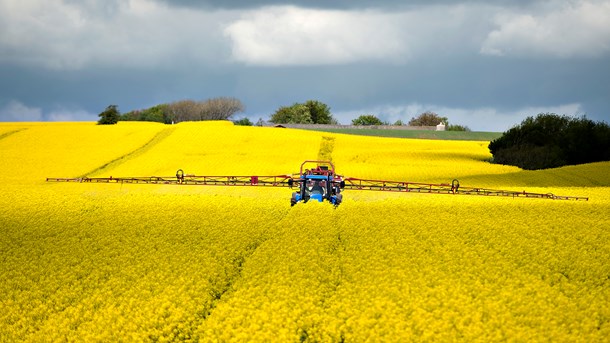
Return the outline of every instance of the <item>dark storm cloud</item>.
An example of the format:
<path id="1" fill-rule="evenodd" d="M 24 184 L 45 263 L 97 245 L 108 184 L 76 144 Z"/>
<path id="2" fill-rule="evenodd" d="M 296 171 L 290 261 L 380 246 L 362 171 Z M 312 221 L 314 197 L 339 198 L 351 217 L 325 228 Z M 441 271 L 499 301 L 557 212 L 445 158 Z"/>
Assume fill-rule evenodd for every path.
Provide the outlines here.
<path id="1" fill-rule="evenodd" d="M 258 8 L 264 6 L 282 6 L 289 5 L 307 8 L 342 9 L 360 9 L 367 8 L 390 9 L 402 9 L 422 6 L 445 5 L 454 5 L 457 1 L 449 0 L 423 0 L 415 1 L 393 0 L 376 1 L 364 0 L 337 0 L 333 1 L 319 0 L 286 1 L 276 0 L 255 0 L 251 1 L 247 0 L 230 1 L 216 0 L 155 0 L 170 6 L 177 6 L 193 8 L 198 8 L 247 9 Z M 472 0 L 470 1 L 460 1 L 460 3 L 482 3 L 490 5 L 509 6 L 519 6 L 531 4 L 533 1 L 520 0 L 516 1 L 502 0 L 493 0 L 489 1 L 479 0 Z"/>
<path id="2" fill-rule="evenodd" d="M 124 112 L 182 99 L 204 99 L 217 96 L 234 96 L 246 104 L 245 115 L 252 119 L 267 118 L 280 106 L 312 99 L 326 102 L 344 124 L 360 113 L 375 113 L 387 121 L 406 120 L 426 110 L 433 110 L 475 130 L 503 130 L 538 112 L 555 111 L 567 114 L 586 114 L 593 119 L 609 121 L 610 77 L 610 2 L 557 0 L 545 1 L 420 1 L 404 3 L 400 1 L 292 1 L 174 1 L 148 0 L 114 1 L 10 2 L 0 0 L 0 120 L 93 120 L 108 105 L 115 104 Z"/>
<path id="3" fill-rule="evenodd" d="M 532 116 L 544 111 L 578 111 L 560 114 L 585 114 L 592 119 L 608 121 L 607 103 L 608 87 L 591 86 L 592 79 L 597 76 L 601 80 L 610 77 L 610 72 L 604 66 L 604 62 L 593 63 L 585 60 L 579 62 L 569 61 L 539 61 L 534 63 L 518 60 L 507 62 L 487 57 L 481 57 L 470 61 L 455 61 L 449 64 L 433 63 L 413 68 L 399 68 L 378 65 L 336 66 L 313 68 L 296 67 L 275 69 L 263 68 L 249 68 L 238 75 L 238 93 L 244 97 L 253 110 L 267 107 L 271 111 L 277 107 L 311 99 L 326 101 L 336 111 L 354 110 L 353 116 L 371 112 L 389 119 L 405 121 L 426 110 L 446 111 L 441 114 L 457 121 L 456 115 L 466 116 L 460 121 L 474 129 L 504 130 L 527 116 Z M 479 117 L 476 121 L 468 121 L 467 114 L 481 109 L 494 109 L 498 115 L 518 115 L 496 127 L 491 117 L 488 123 Z M 403 107 L 397 114 L 391 112 Z M 262 79 L 266 81 L 262 84 L 258 83 Z"/>
<path id="4" fill-rule="evenodd" d="M 264 6 L 290 5 L 308 8 L 322 8 L 341 9 L 395 6 L 403 6 L 404 1 L 396 0 L 377 2 L 358 0 L 351 1 L 349 0 L 327 1 L 322 0 L 302 1 L 261 0 L 248 1 L 248 0 L 229 1 L 215 0 L 206 0 L 202 1 L 192 0 L 180 0 L 176 1 L 170 0 L 155 0 L 170 6 L 177 6 L 193 8 L 209 8 L 236 9 L 247 9 L 258 8 Z"/>

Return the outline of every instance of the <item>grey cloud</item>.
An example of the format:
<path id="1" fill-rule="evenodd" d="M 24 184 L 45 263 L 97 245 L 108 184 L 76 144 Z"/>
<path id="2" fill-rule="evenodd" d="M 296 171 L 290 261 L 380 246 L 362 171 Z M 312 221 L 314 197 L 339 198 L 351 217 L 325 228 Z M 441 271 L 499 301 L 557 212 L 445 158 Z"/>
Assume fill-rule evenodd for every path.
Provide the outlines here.
<path id="1" fill-rule="evenodd" d="M 79 8 L 82 15 L 89 17 L 96 17 L 100 16 L 107 17 L 111 17 L 118 14 L 120 11 L 121 6 L 124 2 L 120 0 L 106 0 L 102 1 L 90 0 L 63 0 L 63 3 L 67 4 L 73 7 Z"/>
<path id="2" fill-rule="evenodd" d="M 176 62 L 194 61 L 201 63 L 217 60 L 229 53 L 223 37 L 220 23 L 230 19 L 230 14 L 223 12 L 188 11 L 166 7 L 143 1 L 126 2 L 113 2 L 109 5 L 101 1 L 51 3 L 38 0 L 38 7 L 27 3 L 15 3 L 6 11 L 0 11 L 0 54 L 0 62 L 62 70 L 76 70 L 88 67 L 109 65 L 142 69 L 158 67 L 173 67 Z"/>
<path id="3" fill-rule="evenodd" d="M 382 9 L 405 9 L 424 6 L 447 5 L 455 5 L 457 1 L 447 0 L 421 0 L 415 1 L 393 0 L 374 1 L 366 0 L 337 0 L 333 1 L 321 0 L 294 0 L 290 1 L 272 0 L 240 0 L 234 1 L 212 0 L 155 0 L 171 6 L 178 6 L 190 8 L 199 8 L 212 9 L 216 8 L 229 9 L 250 9 L 268 6 L 292 5 L 307 8 L 338 9 L 369 9 L 373 8 Z M 506 0 L 492 0 L 488 1 L 480 0 L 472 0 L 468 1 L 460 1 L 460 3 L 469 3 L 504 6 L 522 6 L 531 5 L 533 1 L 521 0 L 514 1 Z"/>
<path id="4" fill-rule="evenodd" d="M 247 106 L 245 115 L 253 119 L 266 118 L 280 106 L 313 99 L 327 103 L 335 114 L 346 114 L 377 109 L 388 118 L 398 115 L 415 116 L 410 112 L 425 108 L 450 111 L 447 115 L 474 129 L 504 130 L 509 123 L 516 124 L 529 111 L 548 109 L 581 111 L 596 120 L 608 120 L 610 103 L 610 74 L 608 56 L 557 58 L 506 54 L 502 57 L 480 54 L 481 45 L 492 31 L 503 28 L 493 15 L 500 12 L 510 15 L 548 13 L 556 7 L 543 3 L 504 5 L 500 2 L 464 2 L 456 4 L 441 1 L 429 6 L 422 2 L 399 8 L 389 1 L 373 10 L 342 3 L 350 11 L 332 11 L 347 14 L 405 15 L 392 28 L 408 53 L 399 56 L 399 61 L 354 54 L 354 59 L 324 64 L 325 55 L 318 53 L 306 63 L 295 64 L 247 63 L 245 59 L 229 59 L 234 42 L 223 30 L 239 20 L 249 20 L 260 8 L 275 2 L 257 2 L 246 10 L 238 6 L 230 9 L 220 9 L 215 2 L 208 2 L 208 7 L 190 7 L 144 1 L 114 1 L 108 5 L 103 1 L 66 2 L 64 7 L 42 5 L 29 10 L 48 9 L 41 28 L 26 20 L 36 17 L 26 11 L 24 2 L 11 2 L 15 7 L 10 9 L 0 0 L 0 98 L 1 120 L 15 120 L 15 113 L 42 120 L 97 120 L 97 114 L 110 104 L 115 104 L 124 112 L 182 99 L 204 99 L 217 96 L 237 97 Z M 127 3 L 146 8 L 129 10 Z M 59 63 L 62 68 L 51 68 L 49 62 Z M 305 39 L 315 36 L 306 34 L 299 36 Z M 385 35 L 377 35 L 374 39 L 383 40 Z M 302 4 L 300 9 L 313 7 Z"/>
<path id="5" fill-rule="evenodd" d="M 4 107 L 0 108 L 0 121 L 22 121 L 26 122 L 31 121 L 39 121 L 43 119 L 42 112 L 41 108 L 31 107 L 17 101 L 13 100 L 8 102 Z"/>
<path id="6" fill-rule="evenodd" d="M 376 60 L 380 62 L 393 64 L 414 63 L 422 59 L 435 59 L 478 52 L 487 32 L 493 30 L 493 24 L 486 19 L 492 15 L 496 9 L 488 6 L 461 5 L 436 7 L 432 6 L 392 12 L 379 10 L 358 10 L 334 11 L 287 6 L 271 7 L 244 11 L 240 18 L 227 25 L 224 32 L 232 42 L 232 56 L 235 61 L 251 65 L 279 66 L 292 65 L 316 65 L 341 64 Z"/>
<path id="7" fill-rule="evenodd" d="M 574 57 L 596 57 L 610 53 L 610 2 L 592 2 L 580 2 L 555 8 L 540 9 L 534 12 L 511 12 L 505 11 L 497 13 L 494 20 L 496 27 L 488 35 L 482 44 L 481 50 L 482 54 L 501 56 L 569 58 Z"/>

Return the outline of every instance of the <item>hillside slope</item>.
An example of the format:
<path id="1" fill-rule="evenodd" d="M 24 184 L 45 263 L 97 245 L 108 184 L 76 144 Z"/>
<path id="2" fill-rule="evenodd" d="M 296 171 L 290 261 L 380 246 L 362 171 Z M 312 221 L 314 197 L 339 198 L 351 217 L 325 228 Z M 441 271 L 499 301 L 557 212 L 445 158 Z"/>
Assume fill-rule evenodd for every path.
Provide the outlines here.
<path id="1" fill-rule="evenodd" d="M 455 178 L 483 187 L 521 186 L 566 187 L 610 186 L 610 162 L 605 162 L 537 171 L 524 171 L 515 167 L 490 164 L 487 142 L 475 141 L 450 141 L 367 137 L 300 130 L 234 126 L 229 122 L 187 122 L 169 126 L 153 123 L 132 123 L 122 122 L 115 126 L 100 126 L 90 123 L 0 124 L 0 146 L 5 163 L 0 166 L 0 176 L 18 182 L 36 182 L 48 177 L 174 175 L 177 169 L 200 175 L 273 175 L 297 172 L 301 161 L 316 159 L 332 159 L 339 174 L 352 177 L 384 179 L 418 182 L 448 182 Z"/>
<path id="2" fill-rule="evenodd" d="M 93 123 L 0 123 L 0 287 L 0 342 L 89 341 L 248 341 L 252 342 L 355 341 L 605 341 L 610 335 L 610 167 L 608 162 L 528 172 L 512 167 L 490 164 L 485 141 L 443 141 L 366 137 L 319 132 L 235 126 L 223 121 L 166 125 L 147 123 L 120 123 L 115 126 L 98 126 Z M 174 175 L 179 168 L 190 174 L 287 174 L 295 172 L 305 159 L 332 159 L 339 173 L 353 177 L 428 182 L 448 182 L 457 177 L 464 186 L 526 189 L 539 192 L 590 197 L 589 201 L 564 201 L 521 198 L 345 191 L 343 204 L 336 208 L 326 203 L 309 202 L 291 207 L 289 188 L 223 187 L 89 183 L 46 183 L 45 177 Z"/>

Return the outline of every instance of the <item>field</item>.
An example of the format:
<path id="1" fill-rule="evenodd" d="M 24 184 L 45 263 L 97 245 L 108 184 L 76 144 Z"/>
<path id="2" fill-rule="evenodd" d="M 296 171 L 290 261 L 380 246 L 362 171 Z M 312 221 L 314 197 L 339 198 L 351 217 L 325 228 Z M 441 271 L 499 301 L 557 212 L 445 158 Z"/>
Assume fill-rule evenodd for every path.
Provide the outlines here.
<path id="1" fill-rule="evenodd" d="M 98 126 L 93 123 L 0 123 L 0 329 L 0 342 L 227 341 L 333 342 L 390 341 L 545 341 L 606 342 L 610 333 L 610 161 L 534 172 L 489 163 L 488 142 L 368 137 L 311 131 L 235 126 L 223 122 L 163 124 L 124 122 L 111 126 Z M 342 206 L 311 202 L 290 207 L 290 190 L 286 188 L 63 183 L 45 183 L 45 177 L 117 176 L 172 176 L 179 169 L 198 175 L 271 175 L 297 172 L 303 159 L 331 158 L 342 176 L 441 183 L 457 178 L 464 185 L 590 197 L 590 201 L 566 201 L 500 197 L 345 191 Z"/>
<path id="2" fill-rule="evenodd" d="M 440 131 L 418 130 L 383 129 L 378 129 L 360 128 L 356 129 L 346 128 L 339 128 L 335 129 L 311 129 L 313 130 L 326 132 L 359 135 L 383 137 L 405 138 L 428 139 L 459 140 L 466 140 L 489 141 L 500 137 L 503 133 L 495 132 L 461 131 Z"/>

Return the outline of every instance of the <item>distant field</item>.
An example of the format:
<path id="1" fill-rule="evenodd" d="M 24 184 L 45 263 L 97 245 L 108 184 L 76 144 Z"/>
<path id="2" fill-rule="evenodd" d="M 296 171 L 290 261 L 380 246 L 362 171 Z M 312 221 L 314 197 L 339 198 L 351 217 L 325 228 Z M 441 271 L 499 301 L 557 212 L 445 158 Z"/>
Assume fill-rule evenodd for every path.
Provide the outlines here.
<path id="1" fill-rule="evenodd" d="M 369 136 L 405 138 L 453 140 L 489 141 L 490 141 L 499 137 L 503 134 L 499 132 L 480 132 L 448 131 L 431 131 L 409 130 L 398 130 L 376 129 L 316 129 L 313 131 L 318 131 Z"/>

